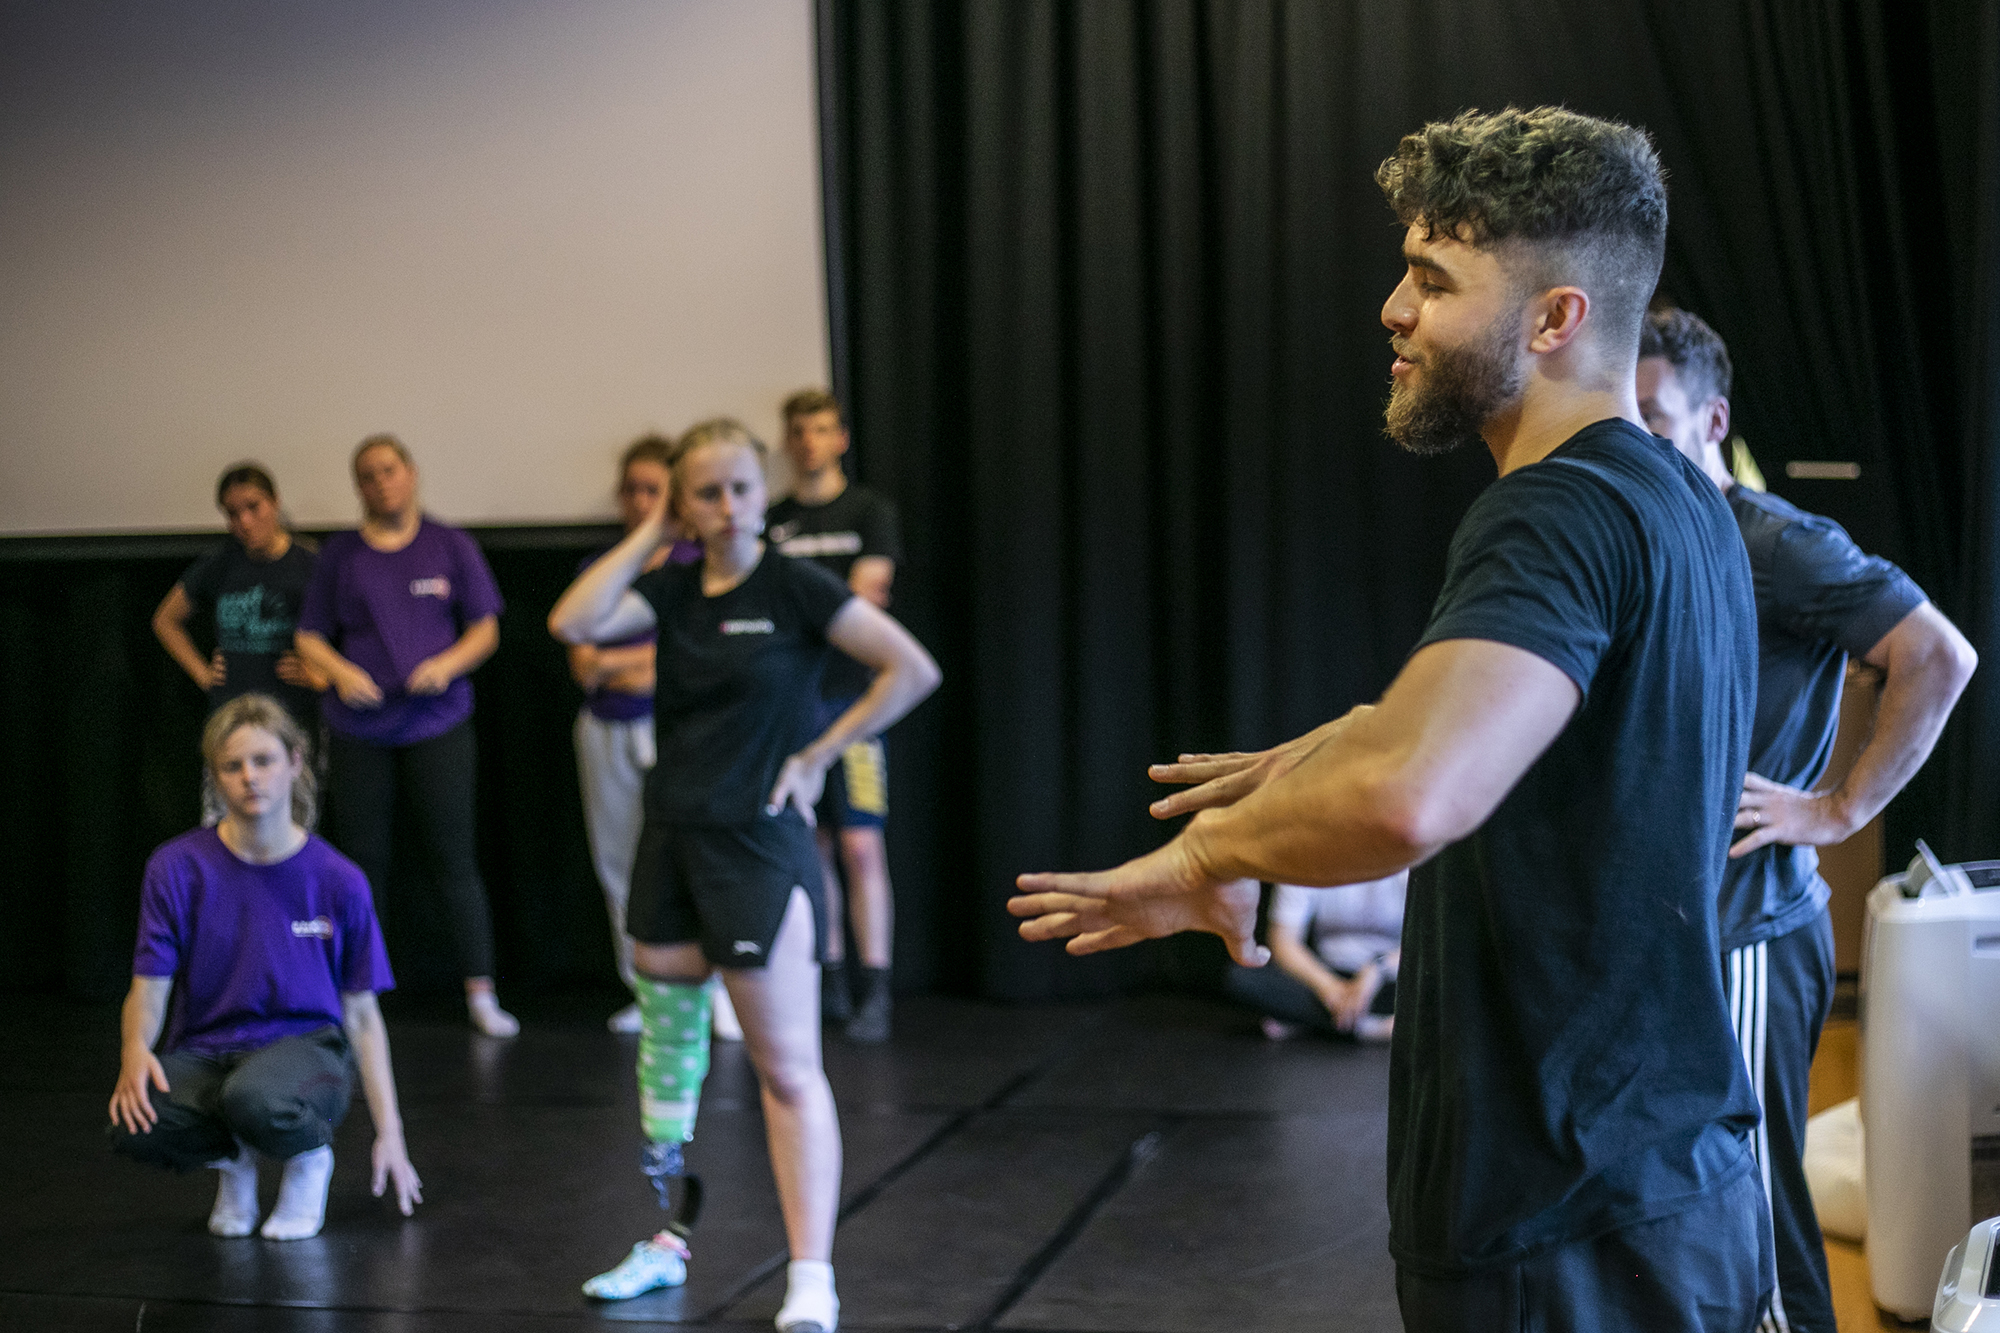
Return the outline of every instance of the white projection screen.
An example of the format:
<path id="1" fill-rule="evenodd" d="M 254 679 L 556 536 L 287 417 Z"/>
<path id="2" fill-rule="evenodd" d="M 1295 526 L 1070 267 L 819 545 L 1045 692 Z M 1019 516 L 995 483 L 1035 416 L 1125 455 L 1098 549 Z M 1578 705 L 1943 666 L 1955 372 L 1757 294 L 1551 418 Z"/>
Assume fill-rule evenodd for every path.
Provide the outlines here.
<path id="1" fill-rule="evenodd" d="M 617 454 L 637 434 L 731 413 L 770 438 L 783 394 L 828 377 L 811 0 L 90 0 L 8 4 L 0 39 L 0 535 L 217 530 L 212 485 L 224 466 L 248 457 L 272 468 L 293 521 L 306 528 L 352 525 L 357 514 L 347 457 L 364 434 L 392 430 L 413 449 L 428 510 L 461 524 L 563 524 L 608 517 Z"/>

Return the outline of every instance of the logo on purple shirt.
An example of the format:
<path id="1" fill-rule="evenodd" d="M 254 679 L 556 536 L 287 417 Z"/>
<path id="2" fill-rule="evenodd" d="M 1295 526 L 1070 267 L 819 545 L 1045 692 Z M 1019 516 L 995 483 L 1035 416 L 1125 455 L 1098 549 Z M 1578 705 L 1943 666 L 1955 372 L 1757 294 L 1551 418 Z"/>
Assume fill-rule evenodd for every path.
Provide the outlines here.
<path id="1" fill-rule="evenodd" d="M 291 922 L 290 926 L 293 936 L 303 938 L 314 938 L 330 940 L 334 938 L 334 925 L 329 917 L 322 915 L 309 920 L 296 920 Z"/>
<path id="2" fill-rule="evenodd" d="M 449 600 L 451 593 L 451 584 L 448 577 L 439 576 L 412 580 L 410 584 L 410 592 L 413 597 L 435 597 L 441 600 Z"/>

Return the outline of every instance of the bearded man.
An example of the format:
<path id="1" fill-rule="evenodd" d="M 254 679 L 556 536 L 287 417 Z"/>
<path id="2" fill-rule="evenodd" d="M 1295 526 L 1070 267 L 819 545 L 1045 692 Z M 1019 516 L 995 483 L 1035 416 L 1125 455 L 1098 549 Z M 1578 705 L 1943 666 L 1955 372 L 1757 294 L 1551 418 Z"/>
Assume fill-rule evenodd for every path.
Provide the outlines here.
<path id="1" fill-rule="evenodd" d="M 1661 266 L 1667 217 L 1660 164 L 1643 132 L 1553 107 L 1436 122 L 1405 138 L 1376 177 L 1405 229 L 1406 274 L 1382 310 L 1395 354 L 1387 431 L 1405 449 L 1432 454 L 1482 439 L 1500 474 L 1461 522 L 1429 627 L 1382 699 L 1273 750 L 1159 766 L 1156 780 L 1199 784 L 1155 804 L 1158 816 L 1200 813 L 1164 848 L 1106 873 L 1023 875 L 1011 907 L 1028 939 L 1065 938 L 1078 954 L 1191 928 L 1221 934 L 1240 963 L 1264 960 L 1253 936 L 1258 881 L 1330 885 L 1372 880 L 1436 858 L 1410 885 L 1391 1061 L 1388 1236 L 1405 1327 L 1414 1330 L 1750 1330 L 1771 1290 L 1764 1202 L 1748 1141 L 1759 1111 L 1733 1036 L 1717 962 L 1716 896 L 1745 770 L 1755 693 L 1757 637 L 1748 564 L 1726 504 L 1699 470 L 1643 428 L 1633 382 L 1641 320 Z"/>

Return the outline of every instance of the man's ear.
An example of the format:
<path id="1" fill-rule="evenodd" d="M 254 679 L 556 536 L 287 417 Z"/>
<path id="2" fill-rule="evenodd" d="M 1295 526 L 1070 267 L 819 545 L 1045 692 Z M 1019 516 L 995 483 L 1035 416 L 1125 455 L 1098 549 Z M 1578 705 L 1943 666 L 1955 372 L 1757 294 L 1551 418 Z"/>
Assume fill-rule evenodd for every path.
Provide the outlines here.
<path id="1" fill-rule="evenodd" d="M 1719 445 L 1728 438 L 1731 415 L 1729 402 L 1726 397 L 1717 396 L 1709 400 L 1704 406 L 1704 443 Z"/>
<path id="2" fill-rule="evenodd" d="M 1529 308 L 1531 323 L 1528 351 L 1543 354 L 1557 351 L 1568 345 L 1578 336 L 1589 314 L 1590 298 L 1582 288 L 1571 286 L 1561 286 L 1548 289 L 1531 301 Z"/>

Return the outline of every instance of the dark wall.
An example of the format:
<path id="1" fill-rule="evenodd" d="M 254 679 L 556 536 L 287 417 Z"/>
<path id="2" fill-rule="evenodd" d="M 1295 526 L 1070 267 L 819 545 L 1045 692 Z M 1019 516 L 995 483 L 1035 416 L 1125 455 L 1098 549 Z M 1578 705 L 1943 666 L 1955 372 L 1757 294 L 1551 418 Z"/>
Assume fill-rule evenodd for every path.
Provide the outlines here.
<path id="1" fill-rule="evenodd" d="M 1451 529 L 1492 470 L 1483 456 L 1412 461 L 1380 436 L 1389 355 L 1377 312 L 1398 276 L 1398 233 L 1371 179 L 1402 133 L 1465 108 L 1554 103 L 1647 126 L 1670 173 L 1672 222 L 1662 293 L 1705 315 L 1730 343 L 1738 366 L 1737 422 L 1780 494 L 1841 520 L 1864 546 L 1903 563 L 1999 664 L 1993 571 L 2000 365 L 1995 329 L 1995 7 L 1979 0 L 1851 0 L 1802 6 L 1755 0 L 961 0 L 822 0 L 823 54 L 837 351 L 865 477 L 902 502 L 910 553 L 897 608 L 942 659 L 947 691 L 933 715 L 906 728 L 902 771 L 922 773 L 917 810 L 904 786 L 904 862 L 952 889 L 949 966 L 993 995 L 1073 994 L 1131 982 L 1161 965 L 1157 955 L 1076 961 L 1018 942 L 1001 905 L 1018 870 L 1103 867 L 1158 844 L 1144 764 L 1180 750 L 1264 747 L 1373 696 L 1396 669 L 1425 619 Z M 1954 857 L 2000 854 L 2000 718 L 1989 665 L 1938 756 L 1890 814 L 1892 857 L 1919 831 Z M 1857 462 L 1858 483 L 1788 481 L 1786 462 Z"/>
<path id="2" fill-rule="evenodd" d="M 199 820 L 198 745 L 206 702 L 155 642 L 148 626 L 153 607 L 209 538 L 0 543 L 0 844 L 10 849 L 0 876 L 0 986 L 61 987 L 87 997 L 121 994 L 129 978 L 140 873 L 151 848 Z M 481 859 L 495 911 L 502 983 L 547 988 L 614 983 L 607 919 L 587 857 L 569 732 L 581 695 L 568 678 L 563 652 L 542 627 L 548 610 L 598 535 L 574 531 L 481 534 L 508 606 L 501 622 L 502 648 L 476 673 Z M 406 990 L 449 989 L 457 983 L 440 903 L 422 888 L 423 865 L 398 861 L 388 893 L 378 895 L 398 979 Z"/>

